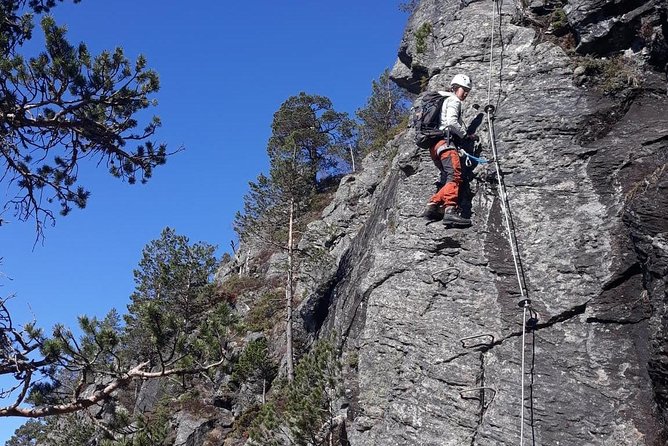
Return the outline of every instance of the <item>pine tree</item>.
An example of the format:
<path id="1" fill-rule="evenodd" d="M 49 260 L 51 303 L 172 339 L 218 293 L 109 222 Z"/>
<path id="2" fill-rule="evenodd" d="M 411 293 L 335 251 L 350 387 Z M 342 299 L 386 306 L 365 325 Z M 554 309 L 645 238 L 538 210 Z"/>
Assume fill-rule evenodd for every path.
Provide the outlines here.
<path id="1" fill-rule="evenodd" d="M 4 393 L 8 405 L 0 408 L 0 416 L 41 417 L 76 413 L 104 402 L 133 381 L 170 376 L 188 376 L 207 373 L 227 361 L 226 345 L 236 323 L 228 302 L 220 300 L 210 279 L 216 267 L 213 246 L 203 243 L 189 244 L 188 239 L 167 228 L 160 239 L 148 244 L 135 277 L 137 285 L 125 327 L 121 325 L 119 315 L 113 311 L 101 321 L 83 316 L 79 318 L 80 337 L 66 327 L 57 324 L 50 337 L 31 324 L 21 328 L 14 326 L 4 301 L 0 300 L 0 345 L 4 353 L 0 357 L 0 376 L 15 379 L 16 385 Z"/>
<path id="2" fill-rule="evenodd" d="M 287 371 L 289 380 L 293 379 L 292 324 L 292 313 L 295 285 L 295 274 L 297 263 L 295 248 L 295 233 L 297 221 L 307 210 L 315 192 L 313 163 L 300 163 L 300 151 L 293 137 L 290 135 L 283 138 L 284 147 L 271 153 L 269 178 L 260 174 L 257 183 L 251 183 L 251 192 L 245 196 L 245 214 L 237 214 L 235 226 L 242 240 L 257 239 L 285 252 L 287 256 L 285 296 L 286 302 L 286 315 Z"/>
<path id="3" fill-rule="evenodd" d="M 365 106 L 357 110 L 356 114 L 360 121 L 359 131 L 360 137 L 359 143 L 362 156 L 381 148 L 400 131 L 407 125 L 410 100 L 406 92 L 390 79 L 390 72 L 386 69 L 377 80 L 372 81 L 372 91 Z"/>
<path id="4" fill-rule="evenodd" d="M 40 420 L 31 420 L 26 423 L 17 429 L 13 436 L 8 440 L 5 446 L 86 446 L 90 444 L 91 437 L 95 431 L 87 420 L 80 416 L 70 414 L 70 415 L 59 417 L 52 417 Z"/>
<path id="5" fill-rule="evenodd" d="M 161 233 L 159 238 L 148 243 L 143 250 L 138 268 L 134 271 L 135 291 L 130 297 L 131 303 L 128 307 L 128 313 L 125 317 L 127 326 L 125 340 L 125 344 L 131 346 L 130 351 L 142 357 L 146 357 L 152 353 L 169 351 L 173 353 L 186 336 L 201 322 L 203 312 L 213 306 L 216 293 L 211 281 L 218 264 L 214 254 L 216 247 L 203 242 L 191 244 L 186 236 L 178 235 L 173 228 L 166 227 Z"/>
<path id="6" fill-rule="evenodd" d="M 291 135 L 285 138 L 283 150 L 277 151 L 270 157 L 271 165 L 270 174 L 277 193 L 275 206 L 272 208 L 272 212 L 278 212 L 285 217 L 286 221 L 283 227 L 287 227 L 287 238 L 284 245 L 287 257 L 285 297 L 286 295 L 286 342 L 287 374 L 289 382 L 294 378 L 293 359 L 292 313 L 294 302 L 296 261 L 295 246 L 295 232 L 296 220 L 308 207 L 315 190 L 314 185 L 311 181 L 314 167 L 311 163 L 299 163 L 299 147 L 295 139 Z"/>
<path id="7" fill-rule="evenodd" d="M 341 366 L 336 354 L 333 341 L 321 340 L 314 345 L 312 350 L 300 360 L 295 370 L 295 379 L 278 390 L 270 402 L 263 407 L 253 425 L 251 432 L 252 445 L 274 445 L 295 444 L 301 446 L 321 444 L 331 444 L 333 431 L 338 422 L 336 401 L 341 395 Z"/>
<path id="8" fill-rule="evenodd" d="M 277 205 L 280 191 L 276 190 L 276 186 L 270 177 L 263 174 L 259 174 L 255 182 L 249 182 L 249 190 L 244 196 L 244 208 L 243 212 L 237 212 L 234 222 L 234 228 L 239 237 L 243 241 L 247 241 L 258 238 L 273 244 L 278 244 L 282 237 L 281 233 L 285 231 L 283 226 L 285 219 L 281 212 L 273 212 Z"/>
<path id="9" fill-rule="evenodd" d="M 214 254 L 216 247 L 204 242 L 191 244 L 186 236 L 178 235 L 174 229 L 167 227 L 160 233 L 160 238 L 149 242 L 143 250 L 138 269 L 134 270 L 135 291 L 131 296 L 131 303 L 128 308 L 131 315 L 139 313 L 142 305 L 149 302 L 155 303 L 160 311 L 172 314 L 179 318 L 184 328 L 188 329 L 193 319 L 200 315 L 207 301 L 205 293 L 218 264 Z"/>
<path id="10" fill-rule="evenodd" d="M 261 385 L 262 399 L 263 404 L 265 403 L 268 384 L 275 378 L 277 371 L 277 366 L 270 356 L 269 352 L 268 343 L 265 338 L 259 338 L 248 343 L 246 347 L 236 363 L 232 377 L 234 381 Z"/>
<path id="11" fill-rule="evenodd" d="M 41 440 L 45 439 L 46 435 L 46 427 L 44 421 L 38 420 L 30 420 L 18 428 L 7 442 L 5 446 L 37 446 Z"/>
<path id="12" fill-rule="evenodd" d="M 57 25 L 51 16 L 45 15 L 59 2 L 55 0 L 7 0 L 0 3 L 0 141 L 0 160 L 5 171 L 1 179 L 9 189 L 10 197 L 4 204 L 4 210 L 10 208 L 20 220 L 35 219 L 39 236 L 45 223 L 54 221 L 52 202 L 64 216 L 74 207 L 84 208 L 91 193 L 80 182 L 79 170 L 84 159 L 90 158 L 107 167 L 111 175 L 132 183 L 149 180 L 155 167 L 164 163 L 167 155 L 165 146 L 151 140 L 160 124 L 157 116 L 141 127 L 137 115 L 156 103 L 149 97 L 160 89 L 157 73 L 147 68 L 146 60 L 140 56 L 134 63 L 126 58 L 121 47 L 92 56 L 84 43 L 74 46 L 67 41 L 65 28 Z M 26 58 L 21 54 L 24 45 L 34 34 L 34 14 L 41 15 L 41 27 L 46 43 L 44 50 L 35 57 Z"/>
<path id="13" fill-rule="evenodd" d="M 308 166 L 312 183 L 316 185 L 318 177 L 325 177 L 335 173 L 346 158 L 354 137 L 354 122 L 344 113 L 335 111 L 330 99 L 322 96 L 307 94 L 303 92 L 288 98 L 274 115 L 272 126 L 272 135 L 268 144 L 268 152 L 270 159 L 293 157 L 298 165 Z M 292 153 L 296 147 L 296 153 Z"/>
<path id="14" fill-rule="evenodd" d="M 298 260 L 295 251 L 297 226 L 299 219 L 308 209 L 318 184 L 318 177 L 331 174 L 342 160 L 341 153 L 350 143 L 353 133 L 353 123 L 346 114 L 334 111 L 330 100 L 324 97 L 302 93 L 287 99 L 275 114 L 272 125 L 272 133 L 267 149 L 270 161 L 269 176 L 259 175 L 257 182 L 250 183 L 250 191 L 244 198 L 244 214 L 238 213 L 235 220 L 235 228 L 242 240 L 258 239 L 285 252 L 287 256 L 285 293 L 286 305 L 286 319 L 287 371 L 288 379 L 292 380 L 294 376 L 292 332 L 292 314 L 296 281 L 295 275 Z"/>

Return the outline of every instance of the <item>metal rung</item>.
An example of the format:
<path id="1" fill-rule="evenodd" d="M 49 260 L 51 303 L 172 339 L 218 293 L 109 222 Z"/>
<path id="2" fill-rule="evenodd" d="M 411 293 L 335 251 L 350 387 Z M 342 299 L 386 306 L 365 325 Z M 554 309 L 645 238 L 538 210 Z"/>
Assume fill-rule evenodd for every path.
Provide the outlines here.
<path id="1" fill-rule="evenodd" d="M 459 275 L 461 272 L 458 268 L 454 267 L 450 267 L 433 273 L 431 275 L 432 280 L 437 281 L 443 285 L 446 285 L 451 282 L 455 280 L 459 277 Z M 451 271 L 455 272 L 454 277 L 453 277 L 448 280 L 439 280 L 438 276 L 443 273 L 448 272 L 449 272 Z"/>
<path id="2" fill-rule="evenodd" d="M 460 339 L 463 348 L 471 348 L 476 347 L 482 345 L 487 345 L 492 344 L 495 342 L 495 338 L 493 334 L 489 333 L 486 333 L 482 334 L 466 337 Z M 491 338 L 491 342 L 482 342 L 470 345 L 467 346 L 465 341 L 480 338 L 485 338 L 483 337 L 487 337 Z"/>
<path id="3" fill-rule="evenodd" d="M 477 399 L 483 401 L 483 408 L 486 409 L 491 405 L 494 400 L 497 393 L 497 389 L 490 387 L 479 387 L 477 388 L 473 388 L 460 391 L 460 397 L 463 399 Z M 485 406 L 484 401 L 485 391 L 488 390 L 492 392 L 492 396 L 490 401 Z M 482 392 L 482 397 L 473 397 L 475 396 L 468 397 L 463 394 L 470 392 Z"/>

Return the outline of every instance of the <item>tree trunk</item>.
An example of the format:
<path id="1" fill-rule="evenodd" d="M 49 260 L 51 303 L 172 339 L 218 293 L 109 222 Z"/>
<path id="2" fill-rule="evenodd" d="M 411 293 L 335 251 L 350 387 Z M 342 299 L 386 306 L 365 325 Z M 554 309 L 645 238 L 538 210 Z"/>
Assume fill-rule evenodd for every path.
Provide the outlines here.
<path id="1" fill-rule="evenodd" d="M 290 198 L 288 238 L 288 266 L 287 273 L 286 296 L 286 345 L 287 367 L 287 376 L 289 382 L 293 382 L 294 378 L 293 350 L 292 319 L 293 294 L 294 290 L 293 277 L 293 228 L 294 206 L 294 198 Z"/>

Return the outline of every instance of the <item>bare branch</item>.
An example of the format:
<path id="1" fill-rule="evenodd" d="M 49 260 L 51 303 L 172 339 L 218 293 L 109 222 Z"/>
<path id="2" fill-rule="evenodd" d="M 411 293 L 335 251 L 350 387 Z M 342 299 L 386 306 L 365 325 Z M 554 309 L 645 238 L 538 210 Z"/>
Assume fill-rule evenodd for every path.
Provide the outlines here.
<path id="1" fill-rule="evenodd" d="M 75 412 L 80 411 L 106 400 L 110 399 L 116 391 L 128 385 L 134 380 L 151 379 L 176 375 L 188 375 L 201 373 L 222 365 L 226 359 L 223 356 L 220 360 L 202 367 L 192 368 L 181 368 L 165 369 L 153 372 L 143 370 L 150 364 L 150 361 L 146 361 L 139 364 L 120 376 L 112 380 L 102 388 L 95 390 L 89 397 L 78 397 L 64 404 L 50 405 L 28 408 L 17 406 L 24 400 L 22 398 L 12 405 L 6 407 L 0 408 L 0 417 L 7 417 L 12 416 L 30 418 L 37 418 L 54 415 L 62 415 Z"/>

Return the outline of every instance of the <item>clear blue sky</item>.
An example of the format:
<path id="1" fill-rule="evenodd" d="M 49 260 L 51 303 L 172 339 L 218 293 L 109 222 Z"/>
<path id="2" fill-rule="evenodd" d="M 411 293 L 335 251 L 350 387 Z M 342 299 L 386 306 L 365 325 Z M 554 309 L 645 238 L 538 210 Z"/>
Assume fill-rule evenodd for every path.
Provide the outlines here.
<path id="1" fill-rule="evenodd" d="M 273 114 L 285 99 L 301 91 L 330 97 L 336 109 L 353 114 L 369 96 L 371 81 L 394 64 L 407 16 L 398 9 L 399 0 L 349 0 L 327 1 L 299 0 L 267 0 L 232 2 L 210 1 L 185 2 L 120 0 L 108 1 L 83 0 L 79 5 L 61 4 L 52 11 L 58 23 L 67 25 L 70 42 L 85 41 L 94 54 L 120 45 L 132 59 L 142 53 L 160 76 L 161 87 L 155 112 L 164 122 L 157 137 L 171 148 L 186 147 L 155 172 L 148 184 L 130 186 L 108 176 L 104 168 L 79 175 L 93 193 L 85 210 L 76 210 L 45 231 L 45 242 L 34 247 L 34 224 L 18 222 L 11 214 L 2 216 L 11 223 L 0 227 L 0 274 L 0 296 L 15 295 L 8 303 L 16 324 L 36 319 L 39 326 L 49 329 L 55 322 L 75 327 L 78 314 L 102 317 L 113 307 L 124 313 L 133 287 L 132 271 L 137 265 L 144 245 L 157 237 L 166 225 L 194 241 L 205 241 L 219 246 L 219 254 L 229 250 L 234 213 L 240 209 L 247 184 L 267 167 L 266 146 Z M 6 441 L 23 419 L 0 419 L 0 442 Z"/>

